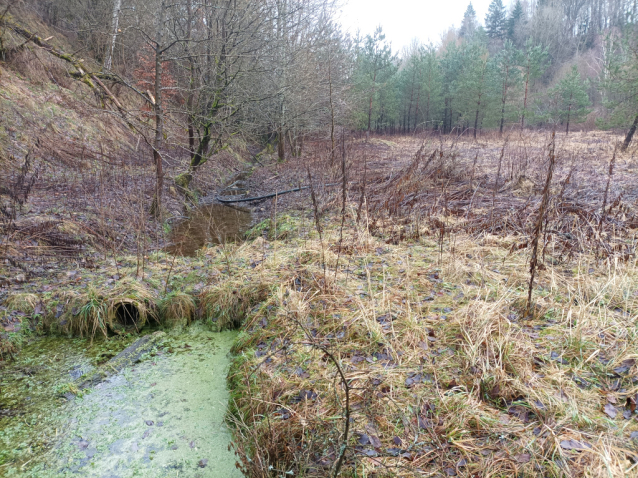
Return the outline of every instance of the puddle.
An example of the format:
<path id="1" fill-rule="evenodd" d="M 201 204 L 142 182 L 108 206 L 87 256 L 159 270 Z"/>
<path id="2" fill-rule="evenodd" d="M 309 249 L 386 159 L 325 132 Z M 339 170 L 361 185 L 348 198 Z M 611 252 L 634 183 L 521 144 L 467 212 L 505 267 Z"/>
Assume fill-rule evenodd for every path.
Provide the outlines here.
<path id="1" fill-rule="evenodd" d="M 36 374 L 32 386 L 35 393 L 22 389 L 22 393 L 32 397 L 48 396 L 48 405 L 25 416 L 0 417 L 0 447 L 10 447 L 8 453 L 0 454 L 0 476 L 17 476 L 45 478 L 73 476 L 121 478 L 138 477 L 242 477 L 235 467 L 235 456 L 228 448 L 231 436 L 224 423 L 228 397 L 226 380 L 229 364 L 228 352 L 236 336 L 236 332 L 213 333 L 201 324 L 196 324 L 180 332 L 168 332 L 167 341 L 173 353 L 160 353 L 111 377 L 72 402 L 62 403 L 50 382 L 57 377 L 70 381 L 72 376 L 90 368 L 90 362 L 83 353 L 68 353 L 56 371 L 50 371 L 51 381 L 39 383 Z M 33 349 L 21 352 L 22 361 L 34 364 L 43 363 L 56 354 L 56 347 L 69 348 L 68 338 L 54 345 L 50 344 L 43 353 Z M 38 446 L 38 435 L 44 436 L 43 443 Z M 36 427 L 30 432 L 28 426 Z"/>
<path id="2" fill-rule="evenodd" d="M 250 211 L 244 208 L 231 207 L 219 204 L 202 205 L 192 213 L 191 217 L 175 225 L 169 237 L 170 245 L 164 249 L 171 254 L 190 256 L 195 256 L 197 250 L 210 243 L 217 244 L 234 241 L 242 238 L 244 233 L 249 229 L 252 219 Z"/>

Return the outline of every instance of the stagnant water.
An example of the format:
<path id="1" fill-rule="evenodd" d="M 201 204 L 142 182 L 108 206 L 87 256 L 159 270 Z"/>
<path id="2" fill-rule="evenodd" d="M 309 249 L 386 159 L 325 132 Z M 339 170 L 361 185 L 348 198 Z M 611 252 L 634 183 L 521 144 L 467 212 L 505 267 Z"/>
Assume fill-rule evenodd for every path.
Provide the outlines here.
<path id="1" fill-rule="evenodd" d="M 172 230 L 169 239 L 171 244 L 164 249 L 169 253 L 187 256 L 194 256 L 199 249 L 210 243 L 219 244 L 240 239 L 250 226 L 252 219 L 250 211 L 244 208 L 232 207 L 219 204 L 201 205 L 191 214 L 189 218 L 177 224 Z"/>
<path id="2" fill-rule="evenodd" d="M 235 457 L 228 449 L 230 434 L 223 422 L 228 400 L 226 380 L 229 363 L 228 352 L 237 333 L 233 332 L 213 333 L 202 325 L 197 324 L 184 330 L 168 332 L 164 345 L 141 362 L 115 375 L 73 400 L 67 401 L 59 397 L 70 389 L 72 381 L 92 369 L 96 363 L 118 352 L 130 343 L 134 338 L 121 338 L 95 343 L 80 339 L 46 338 L 37 339 L 20 353 L 15 363 L 2 370 L 0 399 L 0 476 L 36 477 L 40 478 L 73 476 L 121 478 L 136 477 L 241 477 L 235 466 Z"/>

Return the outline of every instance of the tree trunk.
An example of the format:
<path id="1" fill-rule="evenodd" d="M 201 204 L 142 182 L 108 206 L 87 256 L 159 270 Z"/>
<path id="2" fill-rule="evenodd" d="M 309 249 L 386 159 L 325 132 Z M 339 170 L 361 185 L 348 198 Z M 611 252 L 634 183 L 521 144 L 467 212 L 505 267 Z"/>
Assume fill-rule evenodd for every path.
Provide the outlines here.
<path id="1" fill-rule="evenodd" d="M 447 134 L 448 116 L 448 112 L 449 112 L 448 108 L 448 104 L 449 102 L 448 98 L 445 98 L 444 103 L 445 103 L 444 108 L 443 128 L 443 134 Z"/>
<path id="2" fill-rule="evenodd" d="M 448 133 L 451 133 L 452 131 L 453 117 L 452 100 L 450 97 L 449 104 L 449 116 L 448 120 L 449 122 L 448 129 Z"/>
<path id="3" fill-rule="evenodd" d="M 209 147 L 210 147 L 212 123 L 207 123 L 204 127 L 204 134 L 201 139 L 198 146 L 197 151 L 192 155 L 190 167 L 190 172 L 191 174 L 200 166 L 205 162 L 205 157 L 208 152 Z"/>
<path id="4" fill-rule="evenodd" d="M 504 127 L 504 117 L 505 105 L 505 101 L 503 101 L 502 108 L 502 114 L 500 124 L 500 129 L 499 131 L 501 136 L 502 136 Z"/>
<path id="5" fill-rule="evenodd" d="M 524 127 L 525 115 L 526 111 L 526 107 L 528 96 L 528 88 L 530 71 L 529 70 L 529 64 L 528 66 L 527 73 L 525 83 L 524 102 L 522 114 L 521 119 L 521 132 L 523 131 Z"/>
<path id="6" fill-rule="evenodd" d="M 507 96 L 508 87 L 509 71 L 509 67 L 508 69 L 507 67 L 506 72 L 505 80 L 503 84 L 502 105 L 501 117 L 500 126 L 500 134 L 502 137 L 504 126 L 504 119 L 505 107 Z"/>
<path id="7" fill-rule="evenodd" d="M 632 139 L 635 132 L 638 127 L 638 114 L 635 118 L 633 123 L 629 130 L 621 147 L 621 151 L 626 151 Z"/>
<path id="8" fill-rule="evenodd" d="M 475 140 L 477 136 L 478 122 L 480 110 L 480 98 L 479 101 L 477 104 L 477 108 L 476 112 L 474 126 L 473 137 Z"/>
<path id="9" fill-rule="evenodd" d="M 412 107 L 414 99 L 414 91 L 416 80 L 416 69 L 413 74 L 410 97 L 407 115 L 407 128 L 405 132 L 406 134 L 410 132 L 411 130 L 410 124 L 411 120 Z"/>
<path id="10" fill-rule="evenodd" d="M 121 0 L 114 0 L 114 4 L 112 18 L 112 33 L 111 44 L 106 57 L 104 65 L 104 70 L 110 70 L 112 66 L 112 58 L 114 54 L 114 51 L 118 34 L 119 24 L 119 20 L 121 8 Z"/>
<path id="11" fill-rule="evenodd" d="M 165 2 L 163 0 L 158 13 L 158 21 L 155 45 L 155 82 L 154 86 L 155 102 L 154 108 L 155 120 L 155 134 L 153 146 L 153 154 L 156 171 L 156 190 L 151 212 L 158 218 L 161 214 L 161 199 L 163 188 L 163 168 L 162 159 L 160 151 L 162 145 L 163 133 L 162 89 L 162 41 L 163 31 Z"/>
<path id="12" fill-rule="evenodd" d="M 329 91 L 329 98 L 331 117 L 331 128 L 330 132 L 331 144 L 331 165 L 334 165 L 335 157 L 335 112 L 333 98 L 333 88 L 331 66 L 332 64 L 331 59 L 331 55 L 330 44 L 329 47 L 328 69 Z"/>
<path id="13" fill-rule="evenodd" d="M 570 118 L 571 112 L 571 105 L 569 105 L 567 118 L 566 127 L 566 135 L 570 134 L 569 133 Z"/>
<path id="14" fill-rule="evenodd" d="M 420 86 L 417 95 L 415 110 L 414 125 L 414 134 L 418 133 L 417 132 L 418 126 L 418 122 L 419 106 L 421 89 Z"/>
<path id="15" fill-rule="evenodd" d="M 371 127 L 371 119 L 372 111 L 373 99 L 375 91 L 374 84 L 375 86 L 377 74 L 375 70 L 373 77 L 373 86 L 369 101 L 368 121 L 367 138 L 368 140 L 370 135 Z"/>
<path id="16" fill-rule="evenodd" d="M 570 118 L 571 114 L 571 110 L 572 104 L 571 102 L 573 98 L 573 93 L 574 92 L 570 93 L 570 102 L 568 107 L 568 111 L 566 129 L 566 135 L 568 135 L 569 131 Z"/>
<path id="17" fill-rule="evenodd" d="M 190 44 L 192 36 L 192 24 L 193 20 L 192 7 L 192 0 L 187 0 L 187 37 L 185 46 L 188 57 L 190 70 L 189 89 L 187 98 L 188 128 L 189 150 L 192 159 L 195 152 L 194 118 L 193 117 L 194 88 L 195 78 L 195 66 L 193 57 L 190 52 Z"/>
<path id="18" fill-rule="evenodd" d="M 278 158 L 281 162 L 285 160 L 285 134 L 282 127 L 280 127 L 277 134 L 278 136 Z"/>

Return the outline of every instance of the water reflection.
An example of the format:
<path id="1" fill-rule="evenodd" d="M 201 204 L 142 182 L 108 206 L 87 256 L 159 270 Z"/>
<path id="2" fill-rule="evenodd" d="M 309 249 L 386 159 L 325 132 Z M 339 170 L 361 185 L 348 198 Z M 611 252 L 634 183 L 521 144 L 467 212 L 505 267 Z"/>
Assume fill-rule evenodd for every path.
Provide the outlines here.
<path id="1" fill-rule="evenodd" d="M 199 249 L 210 243 L 219 244 L 241 239 L 250 226 L 252 219 L 250 211 L 244 208 L 224 206 L 220 204 L 210 204 L 201 206 L 191 214 L 189 218 L 177 224 L 172 230 L 169 238 L 170 243 L 165 249 L 168 253 L 186 256 L 194 256 Z"/>

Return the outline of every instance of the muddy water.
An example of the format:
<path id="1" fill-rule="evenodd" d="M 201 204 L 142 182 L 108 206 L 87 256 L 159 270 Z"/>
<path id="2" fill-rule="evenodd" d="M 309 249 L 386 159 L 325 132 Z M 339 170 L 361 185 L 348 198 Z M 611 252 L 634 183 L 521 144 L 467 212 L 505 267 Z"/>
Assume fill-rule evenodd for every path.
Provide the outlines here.
<path id="1" fill-rule="evenodd" d="M 219 244 L 240 239 L 250 226 L 252 218 L 248 209 L 232 207 L 219 204 L 202 205 L 187 219 L 177 224 L 170 233 L 170 245 L 166 247 L 166 251 L 173 254 L 189 256 L 194 256 L 199 249 L 210 243 Z"/>
<path id="2" fill-rule="evenodd" d="M 21 366 L 45 367 L 51 357 L 63 356 L 62 364 L 47 371 L 47 379 L 33 375 L 31 386 L 1 391 L 12 396 L 16 403 L 36 399 L 40 401 L 29 414 L 0 418 L 0 476 L 19 476 L 44 478 L 69 476 L 122 478 L 135 477 L 242 477 L 235 467 L 234 455 L 227 449 L 231 437 L 223 421 L 228 399 L 225 381 L 229 364 L 228 351 L 235 337 L 235 332 L 214 333 L 199 324 L 178 333 L 170 331 L 163 347 L 143 361 L 114 376 L 71 402 L 63 403 L 58 397 L 66 381 L 91 369 L 91 361 L 81 349 L 67 354 L 70 341 L 62 339 L 43 348 L 31 347 L 20 356 Z"/>

